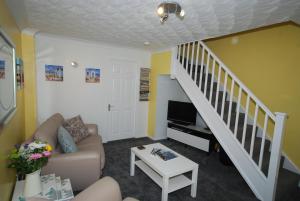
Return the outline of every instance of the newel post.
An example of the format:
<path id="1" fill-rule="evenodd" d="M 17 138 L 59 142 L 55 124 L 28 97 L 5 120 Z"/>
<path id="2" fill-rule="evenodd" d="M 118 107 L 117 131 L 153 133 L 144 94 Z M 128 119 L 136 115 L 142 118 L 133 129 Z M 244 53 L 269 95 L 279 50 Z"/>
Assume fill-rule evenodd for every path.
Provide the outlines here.
<path id="1" fill-rule="evenodd" d="M 265 197 L 265 201 L 274 201 L 275 199 L 277 184 L 278 175 L 282 153 L 282 144 L 285 130 L 285 126 L 287 117 L 287 113 L 281 113 L 277 112 L 276 114 L 275 112 L 275 125 L 273 137 L 272 142 L 271 154 L 270 159 L 268 175 L 267 180 L 267 191 Z"/>
<path id="2" fill-rule="evenodd" d="M 171 75 L 171 79 L 175 79 L 176 78 L 175 74 L 176 76 L 176 70 L 177 54 L 177 50 L 178 52 L 177 46 L 173 48 L 172 47 L 171 54 L 171 70 L 170 68 L 171 72 L 170 71 Z"/>

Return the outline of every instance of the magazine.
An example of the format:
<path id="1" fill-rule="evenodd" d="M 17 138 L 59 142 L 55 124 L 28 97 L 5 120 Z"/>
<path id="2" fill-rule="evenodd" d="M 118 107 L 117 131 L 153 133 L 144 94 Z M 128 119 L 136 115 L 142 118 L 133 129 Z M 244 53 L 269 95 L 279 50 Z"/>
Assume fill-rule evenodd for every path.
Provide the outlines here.
<path id="1" fill-rule="evenodd" d="M 161 158 L 166 161 L 173 159 L 177 157 L 177 155 L 170 151 L 165 150 L 156 148 L 154 148 L 151 152 L 151 154 L 156 155 L 157 155 Z"/>

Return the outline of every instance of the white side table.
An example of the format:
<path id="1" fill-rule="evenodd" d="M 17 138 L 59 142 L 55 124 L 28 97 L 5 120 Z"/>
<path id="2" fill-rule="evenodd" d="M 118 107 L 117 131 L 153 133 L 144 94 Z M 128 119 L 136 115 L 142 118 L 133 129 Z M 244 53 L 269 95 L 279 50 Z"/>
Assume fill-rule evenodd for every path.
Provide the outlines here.
<path id="1" fill-rule="evenodd" d="M 74 196 L 71 185 L 70 179 L 61 179 L 60 177 L 56 177 L 55 174 L 51 174 L 47 175 L 41 176 L 42 189 L 42 193 L 34 197 L 38 197 L 47 199 L 55 201 L 68 201 L 75 197 Z M 15 187 L 13 195 L 12 201 L 25 201 L 25 199 L 23 195 L 23 191 L 25 182 L 24 180 L 22 181 L 17 181 Z"/>

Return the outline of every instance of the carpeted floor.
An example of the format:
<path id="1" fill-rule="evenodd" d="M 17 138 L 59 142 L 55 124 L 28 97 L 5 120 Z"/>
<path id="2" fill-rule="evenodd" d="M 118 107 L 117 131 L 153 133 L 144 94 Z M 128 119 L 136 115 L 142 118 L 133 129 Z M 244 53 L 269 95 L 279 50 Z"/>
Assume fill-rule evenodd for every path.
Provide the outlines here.
<path id="1" fill-rule="evenodd" d="M 162 140 L 161 143 L 199 164 L 197 194 L 197 196 L 194 200 L 190 195 L 190 186 L 179 190 L 169 194 L 169 201 L 193 201 L 197 200 L 202 201 L 248 201 L 257 200 L 253 193 L 235 168 L 231 166 L 225 166 L 221 164 L 218 157 L 218 153 L 213 153 L 209 156 L 204 152 L 173 140 Z M 111 142 L 104 144 L 106 156 L 106 164 L 104 170 L 104 176 L 110 176 L 116 179 L 120 185 L 123 197 L 131 196 L 143 201 L 161 201 L 161 188 L 157 185 L 136 166 L 136 175 L 132 177 L 129 175 L 130 163 L 130 147 L 154 143 L 154 141 L 148 138 L 140 138 L 138 139 L 130 139 Z"/>

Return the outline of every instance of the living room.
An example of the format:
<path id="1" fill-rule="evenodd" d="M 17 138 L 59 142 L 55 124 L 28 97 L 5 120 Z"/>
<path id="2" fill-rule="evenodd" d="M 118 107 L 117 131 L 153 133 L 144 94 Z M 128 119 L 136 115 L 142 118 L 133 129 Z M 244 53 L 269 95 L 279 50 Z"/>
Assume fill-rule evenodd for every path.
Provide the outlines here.
<path id="1" fill-rule="evenodd" d="M 190 65 L 186 70 L 198 85 L 196 74 L 205 71 L 189 70 L 195 66 L 201 68 L 206 65 L 194 65 L 188 62 L 198 62 L 198 58 L 185 63 L 180 57 L 192 58 L 202 45 L 202 41 L 212 51 L 209 55 L 217 55 L 239 79 L 234 82 L 229 77 L 227 87 L 222 77 L 223 86 L 229 95 L 232 86 L 240 80 L 272 111 L 280 111 L 288 114 L 284 136 L 278 151 L 284 158 L 280 167 L 295 173 L 299 173 L 300 162 L 298 140 L 299 95 L 298 66 L 300 36 L 299 19 L 299 2 L 274 3 L 276 1 L 262 2 L 252 5 L 230 2 L 191 2 L 179 1 L 176 6 L 185 12 L 172 13 L 171 8 L 166 19 L 159 12 L 161 1 L 142 2 L 100 1 L 65 1 L 59 2 L 26 0 L 21 2 L 0 0 L 0 29 L 15 48 L 15 57 L 23 62 L 15 64 L 23 67 L 23 80 L 16 84 L 15 107 L 5 122 L 1 121 L 0 136 L 0 200 L 6 201 L 11 200 L 14 193 L 16 181 L 16 171 L 12 168 L 7 168 L 8 163 L 7 156 L 16 144 L 20 144 L 32 137 L 46 120 L 56 113 L 61 113 L 64 121 L 80 115 L 83 123 L 97 125 L 88 127 L 91 132 L 98 134 L 105 153 L 103 167 L 94 166 L 95 172 L 101 171 L 100 176 L 76 191 L 76 184 L 71 183 L 76 197 L 85 192 L 94 195 L 89 186 L 109 175 L 119 186 L 123 197 L 133 197 L 139 200 L 160 200 L 161 198 L 171 200 L 266 200 L 247 179 L 247 170 L 240 168 L 234 154 L 225 144 L 220 132 L 214 128 L 212 119 L 203 108 L 207 108 L 205 104 L 200 106 L 185 81 L 174 62 Z M 134 176 L 130 176 L 131 148 L 154 143 L 160 143 L 199 165 L 198 170 L 198 182 L 192 179 L 192 174 L 185 175 L 191 180 L 188 186 L 170 193 L 163 191 L 163 184 L 159 185 L 136 164 Z M 168 108 L 168 100 L 187 102 L 195 105 L 195 123 L 201 127 L 210 128 L 219 142 L 210 154 L 189 142 L 167 138 Z M 295 185 L 291 187 L 284 183 L 288 194 L 280 200 L 299 200 L 299 188 Z M 223 148 L 235 166 L 224 166 L 219 160 L 219 152 Z M 255 124 L 255 109 L 250 100 L 249 117 L 245 124 Z M 146 92 L 141 91 L 141 72 L 148 74 Z M 247 97 L 241 97 L 241 111 L 246 112 L 247 107 L 242 106 Z M 257 124 L 263 125 L 264 120 L 258 113 Z M 48 172 L 64 178 L 60 170 Z M 79 180 L 85 178 L 83 169 L 77 176 Z M 260 127 L 261 135 L 271 130 Z M 238 104 L 238 90 L 234 89 L 234 95 Z M 7 78 L 10 71 L 6 71 L 0 78 Z M 224 101 L 232 102 L 232 98 L 223 96 Z M 85 146 L 78 143 L 79 152 Z M 54 158 L 54 153 L 49 159 L 49 166 Z M 182 51 L 192 52 L 189 57 Z M 214 60 L 205 66 L 212 67 Z M 247 6 L 253 10 L 247 14 Z M 177 46 L 177 58 L 173 52 Z M 217 71 L 212 71 L 215 75 L 217 83 Z M 59 69 L 55 73 L 51 68 Z M 139 159 L 139 150 L 135 154 Z M 58 76 L 53 78 L 51 72 Z M 95 75 L 98 79 L 90 79 Z M 196 188 L 196 194 L 192 189 Z"/>

